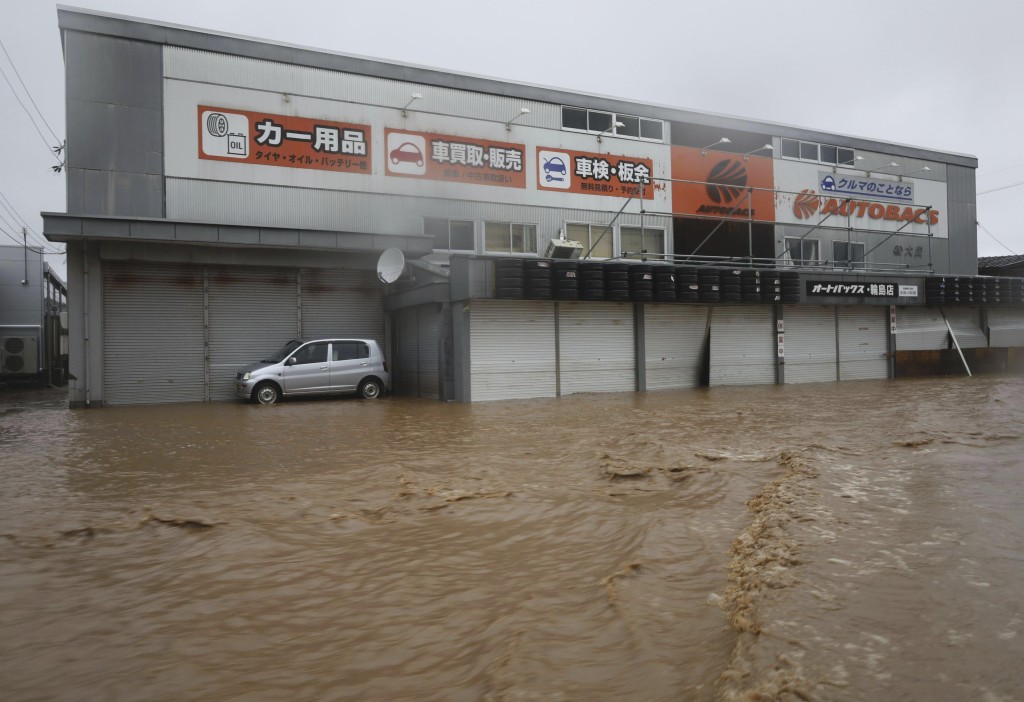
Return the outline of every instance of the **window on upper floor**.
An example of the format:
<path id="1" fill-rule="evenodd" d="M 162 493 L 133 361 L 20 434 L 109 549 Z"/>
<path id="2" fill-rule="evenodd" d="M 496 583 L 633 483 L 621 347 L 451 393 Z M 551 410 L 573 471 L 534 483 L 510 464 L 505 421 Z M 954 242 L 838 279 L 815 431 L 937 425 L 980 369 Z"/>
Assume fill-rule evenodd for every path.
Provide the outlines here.
<path id="1" fill-rule="evenodd" d="M 485 253 L 533 254 L 537 253 L 536 225 L 505 222 L 484 222 L 484 249 Z"/>
<path id="2" fill-rule="evenodd" d="M 475 251 L 474 222 L 469 220 L 463 220 L 432 218 L 424 218 L 424 233 L 432 237 L 434 250 L 463 251 Z"/>
<path id="3" fill-rule="evenodd" d="M 586 132 L 596 134 L 607 134 L 619 137 L 662 142 L 664 138 L 664 121 L 619 113 L 562 106 L 562 128 L 566 130 Z"/>
<path id="4" fill-rule="evenodd" d="M 856 154 L 854 149 L 832 145 L 784 138 L 782 142 L 782 158 L 799 160 L 830 165 L 849 166 L 855 165 L 856 159 Z"/>

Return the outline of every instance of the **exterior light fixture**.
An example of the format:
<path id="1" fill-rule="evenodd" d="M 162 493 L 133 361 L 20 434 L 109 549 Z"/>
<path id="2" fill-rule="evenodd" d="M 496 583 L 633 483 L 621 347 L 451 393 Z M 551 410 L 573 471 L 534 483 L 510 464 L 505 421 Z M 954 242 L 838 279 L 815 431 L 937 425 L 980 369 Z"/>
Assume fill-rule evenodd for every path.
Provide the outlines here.
<path id="1" fill-rule="evenodd" d="M 894 161 L 893 161 L 886 164 L 871 168 L 862 168 L 868 176 L 872 172 L 876 172 L 881 169 L 893 167 L 899 167 L 900 164 Z"/>
<path id="2" fill-rule="evenodd" d="M 597 141 L 600 143 L 602 140 L 602 136 L 612 130 L 612 129 L 626 126 L 623 122 L 619 121 L 615 121 L 612 126 L 604 130 L 597 135 Z"/>
<path id="3" fill-rule="evenodd" d="M 410 105 L 415 101 L 423 98 L 423 94 L 417 92 L 411 94 L 409 100 L 406 104 L 401 110 L 401 113 L 403 118 L 407 117 L 407 110 Z"/>
<path id="4" fill-rule="evenodd" d="M 512 117 L 512 118 L 505 122 L 506 130 L 509 131 L 511 130 L 511 125 L 515 120 L 520 118 L 531 113 L 530 109 L 526 107 L 521 107 L 519 113 Z"/>
<path id="5" fill-rule="evenodd" d="M 929 166 L 925 166 L 899 175 L 900 181 L 905 176 L 915 173 L 920 172 L 929 172 L 932 170 Z"/>
<path id="6" fill-rule="evenodd" d="M 732 143 L 730 139 L 726 137 L 722 137 L 722 138 L 710 145 L 702 147 L 701 152 L 702 157 L 705 154 L 706 150 L 711 148 L 720 144 L 728 144 Z"/>
<path id="7" fill-rule="evenodd" d="M 770 144 L 765 144 L 763 146 L 753 150 L 742 155 L 744 160 L 749 160 L 749 156 L 760 151 L 766 150 L 773 151 L 774 147 Z"/>

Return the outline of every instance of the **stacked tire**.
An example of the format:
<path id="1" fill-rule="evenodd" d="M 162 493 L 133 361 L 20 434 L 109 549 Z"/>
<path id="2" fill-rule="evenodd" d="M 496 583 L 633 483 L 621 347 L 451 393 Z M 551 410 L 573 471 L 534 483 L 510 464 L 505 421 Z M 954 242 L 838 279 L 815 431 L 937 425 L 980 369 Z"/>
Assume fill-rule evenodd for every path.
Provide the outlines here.
<path id="1" fill-rule="evenodd" d="M 719 302 L 721 298 L 720 295 L 720 283 L 719 270 L 711 268 L 700 268 L 698 274 L 700 290 L 700 301 L 705 302 Z"/>
<path id="2" fill-rule="evenodd" d="M 781 281 L 781 301 L 785 303 L 795 303 L 800 301 L 800 280 L 799 273 L 795 271 L 782 271 L 778 274 Z"/>
<path id="3" fill-rule="evenodd" d="M 677 299 L 677 286 L 675 280 L 675 268 L 669 265 L 658 264 L 653 266 L 654 300 L 658 302 L 675 302 Z"/>
<path id="4" fill-rule="evenodd" d="M 738 269 L 721 270 L 719 274 L 720 280 L 720 285 L 721 301 L 726 302 L 739 302 L 742 298 L 742 271 Z"/>
<path id="5" fill-rule="evenodd" d="M 578 262 L 574 260 L 555 260 L 553 264 L 554 298 L 560 300 L 579 300 Z"/>
<path id="6" fill-rule="evenodd" d="M 604 277 L 605 299 L 611 301 L 628 301 L 630 297 L 629 263 L 604 263 Z"/>
<path id="7" fill-rule="evenodd" d="M 992 277 L 985 279 L 985 285 L 987 301 L 990 304 L 1001 304 L 1001 295 L 1000 278 Z"/>
<path id="8" fill-rule="evenodd" d="M 778 303 L 782 301 L 782 280 L 778 271 L 768 271 L 761 273 L 760 281 L 761 285 L 761 301 L 767 303 Z"/>
<path id="9" fill-rule="evenodd" d="M 925 284 L 925 302 L 929 305 L 943 305 L 946 301 L 946 278 L 939 276 L 927 277 Z"/>
<path id="10" fill-rule="evenodd" d="M 515 258 L 495 260 L 495 296 L 500 299 L 524 299 L 524 260 Z"/>
<path id="11" fill-rule="evenodd" d="M 546 259 L 527 259 L 524 263 L 524 295 L 526 299 L 537 299 L 548 300 L 552 298 L 552 262 Z"/>
<path id="12" fill-rule="evenodd" d="M 605 270 L 603 262 L 587 261 L 579 261 L 577 268 L 578 295 L 580 300 L 605 300 Z"/>
<path id="13" fill-rule="evenodd" d="M 756 303 L 761 302 L 762 294 L 762 275 L 761 271 L 754 269 L 741 271 L 741 301 Z"/>
<path id="14" fill-rule="evenodd" d="M 700 290 L 698 274 L 698 268 L 689 266 L 675 266 L 674 275 L 676 287 L 676 299 L 681 302 L 697 302 L 700 298 Z"/>
<path id="15" fill-rule="evenodd" d="M 631 300 L 640 302 L 653 301 L 654 297 L 654 278 L 653 269 L 650 264 L 631 264 L 628 266 L 630 297 Z"/>

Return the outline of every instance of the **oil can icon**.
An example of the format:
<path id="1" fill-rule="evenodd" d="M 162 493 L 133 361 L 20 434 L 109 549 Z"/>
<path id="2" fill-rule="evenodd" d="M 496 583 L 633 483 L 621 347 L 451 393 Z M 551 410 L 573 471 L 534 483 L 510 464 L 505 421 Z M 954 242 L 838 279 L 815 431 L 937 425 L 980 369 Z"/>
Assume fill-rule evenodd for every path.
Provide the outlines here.
<path id="1" fill-rule="evenodd" d="M 203 112 L 201 121 L 202 127 L 202 150 L 204 155 L 245 159 L 248 155 L 249 121 L 247 116 L 240 114 L 208 110 Z"/>

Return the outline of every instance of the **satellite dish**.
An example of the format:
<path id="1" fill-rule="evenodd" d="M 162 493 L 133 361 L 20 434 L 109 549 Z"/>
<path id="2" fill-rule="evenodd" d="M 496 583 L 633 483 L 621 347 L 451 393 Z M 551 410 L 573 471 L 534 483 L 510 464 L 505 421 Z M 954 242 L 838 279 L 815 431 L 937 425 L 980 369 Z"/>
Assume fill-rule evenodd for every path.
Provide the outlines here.
<path id="1" fill-rule="evenodd" d="M 382 253 L 378 260 L 377 269 L 378 278 L 384 283 L 391 283 L 398 279 L 404 271 L 405 263 L 405 259 L 403 254 L 398 248 L 389 248 Z"/>

